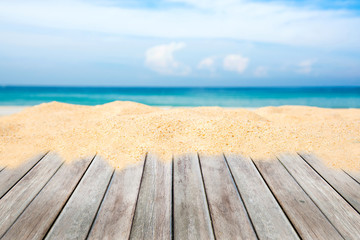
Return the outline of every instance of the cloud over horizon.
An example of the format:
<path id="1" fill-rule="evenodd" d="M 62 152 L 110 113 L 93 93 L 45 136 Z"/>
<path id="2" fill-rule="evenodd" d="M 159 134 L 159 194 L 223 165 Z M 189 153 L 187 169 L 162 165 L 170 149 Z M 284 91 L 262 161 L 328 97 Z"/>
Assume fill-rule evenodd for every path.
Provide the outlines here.
<path id="1" fill-rule="evenodd" d="M 230 71 L 234 71 L 240 74 L 241 74 L 244 72 L 248 65 L 249 61 L 249 59 L 244 57 L 240 55 L 234 54 L 228 54 L 230 55 L 225 56 L 223 63 L 224 70 Z"/>
<path id="2" fill-rule="evenodd" d="M 260 66 L 259 66 L 255 69 L 254 73 L 255 77 L 266 77 L 268 74 L 268 67 Z"/>
<path id="3" fill-rule="evenodd" d="M 308 74 L 312 72 L 313 68 L 313 65 L 318 61 L 315 59 L 309 59 L 301 61 L 298 65 L 298 72 L 304 74 Z"/>
<path id="4" fill-rule="evenodd" d="M 215 57 L 207 57 L 203 59 L 199 62 L 198 67 L 198 69 L 202 69 L 211 71 L 211 72 L 215 71 Z"/>
<path id="5" fill-rule="evenodd" d="M 186 75 L 190 73 L 191 69 L 187 66 L 175 60 L 173 53 L 185 47 L 187 45 L 182 42 L 173 42 L 169 44 L 158 45 L 150 48 L 146 51 L 145 56 L 145 65 L 152 70 L 161 74 L 168 75 Z"/>

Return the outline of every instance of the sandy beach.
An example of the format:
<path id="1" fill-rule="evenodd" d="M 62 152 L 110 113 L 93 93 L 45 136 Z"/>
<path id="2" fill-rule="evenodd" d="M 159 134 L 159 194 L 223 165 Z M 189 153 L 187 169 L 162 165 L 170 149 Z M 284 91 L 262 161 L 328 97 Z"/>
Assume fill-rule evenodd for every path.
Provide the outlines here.
<path id="1" fill-rule="evenodd" d="M 40 152 L 53 151 L 58 152 L 67 162 L 76 159 L 96 153 L 104 157 L 115 167 L 122 168 L 139 160 L 147 152 L 157 153 L 164 161 L 171 160 L 173 154 L 192 152 L 200 152 L 210 154 L 229 152 L 239 153 L 257 159 L 268 158 L 284 152 L 296 152 L 301 151 L 314 153 L 323 159 L 329 166 L 347 169 L 360 169 L 360 109 L 325 109 L 313 107 L 291 106 L 258 108 L 254 110 L 242 109 L 228 109 L 217 107 L 177 108 L 164 109 L 140 104 L 133 102 L 114 102 L 97 106 L 87 106 L 66 104 L 57 102 L 52 102 L 22 109 L 22 107 L 2 107 L 1 113 L 17 113 L 0 117 L 0 165 L 15 167 L 30 157 Z"/>

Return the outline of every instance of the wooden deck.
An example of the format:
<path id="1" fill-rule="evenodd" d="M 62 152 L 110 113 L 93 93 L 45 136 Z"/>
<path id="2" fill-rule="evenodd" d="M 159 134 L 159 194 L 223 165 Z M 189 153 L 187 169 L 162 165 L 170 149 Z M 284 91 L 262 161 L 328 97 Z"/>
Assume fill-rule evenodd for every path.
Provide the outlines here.
<path id="1" fill-rule="evenodd" d="M 207 156 L 199 154 L 190 154 L 175 156 L 172 162 L 166 163 L 159 161 L 156 156 L 148 154 L 139 165 L 129 167 L 117 172 L 98 156 L 95 156 L 65 165 L 58 156 L 52 153 L 47 153 L 30 160 L 16 169 L 0 168 L 0 239 L 7 239 L 179 239 L 360 239 L 360 173 L 328 169 L 314 156 L 306 154 L 290 155 L 281 155 L 277 159 L 266 161 L 256 161 L 236 155 Z"/>

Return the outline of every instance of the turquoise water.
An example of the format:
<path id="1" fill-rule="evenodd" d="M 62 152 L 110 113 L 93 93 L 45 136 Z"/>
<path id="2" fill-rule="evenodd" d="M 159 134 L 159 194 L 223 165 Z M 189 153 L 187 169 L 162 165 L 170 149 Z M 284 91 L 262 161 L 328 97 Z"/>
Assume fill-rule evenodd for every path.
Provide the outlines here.
<path id="1" fill-rule="evenodd" d="M 256 107 L 269 106 L 292 105 L 303 105 L 333 108 L 360 108 L 360 87 L 322 87 L 300 88 L 150 88 L 92 87 L 0 87 L 0 105 L 36 105 L 44 102 L 57 101 L 76 104 L 93 105 L 102 104 L 116 100 L 127 101 L 133 101 L 155 106 L 211 106 L 234 107 Z"/>

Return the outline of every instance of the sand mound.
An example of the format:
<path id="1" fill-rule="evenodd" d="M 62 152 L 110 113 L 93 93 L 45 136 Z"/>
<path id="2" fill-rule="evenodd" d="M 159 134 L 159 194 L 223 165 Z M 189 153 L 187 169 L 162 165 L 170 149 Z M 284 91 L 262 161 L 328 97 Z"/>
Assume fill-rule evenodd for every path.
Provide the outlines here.
<path id="1" fill-rule="evenodd" d="M 262 108 L 252 111 L 244 109 L 226 109 L 215 107 L 181 108 L 174 108 L 166 110 L 131 102 L 114 102 L 97 106 L 83 106 L 52 102 L 29 108 L 20 113 L 0 118 L 0 165 L 14 167 L 33 155 L 49 150 L 56 151 L 68 161 L 96 153 L 101 155 L 107 159 L 115 166 L 121 168 L 140 159 L 148 151 L 159 154 L 164 160 L 170 160 L 173 154 L 197 151 L 207 153 L 233 152 L 256 158 L 265 158 L 283 152 L 307 151 L 316 153 L 330 165 L 347 169 L 360 169 L 360 109 L 325 109 L 310 107 L 287 106 Z"/>

